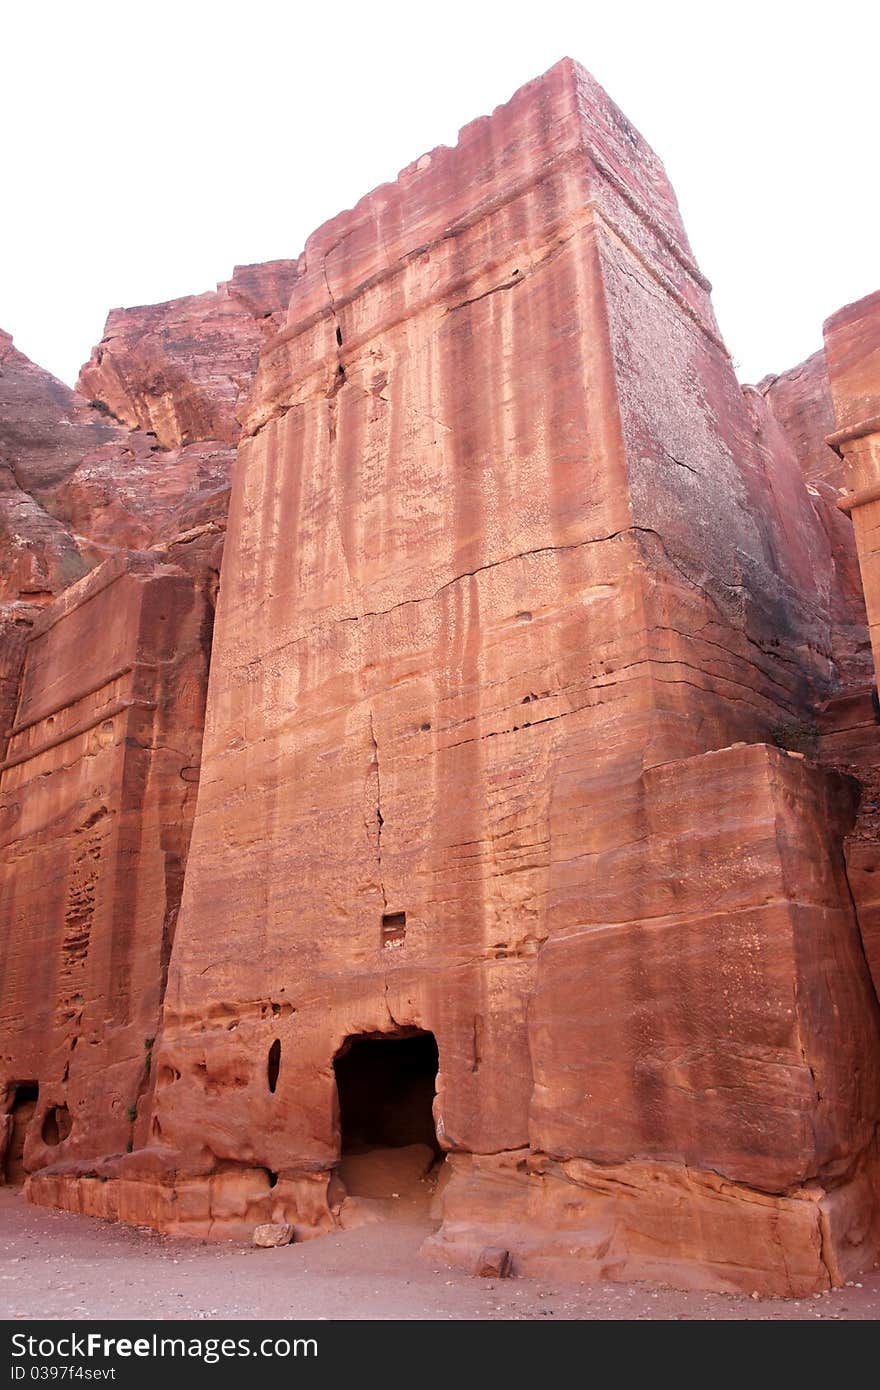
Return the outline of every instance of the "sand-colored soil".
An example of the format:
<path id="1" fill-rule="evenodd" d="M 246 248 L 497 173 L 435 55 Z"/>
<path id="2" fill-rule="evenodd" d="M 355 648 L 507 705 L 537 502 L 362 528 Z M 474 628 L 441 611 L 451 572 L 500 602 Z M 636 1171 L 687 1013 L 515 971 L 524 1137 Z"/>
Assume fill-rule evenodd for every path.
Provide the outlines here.
<path id="1" fill-rule="evenodd" d="M 270 1318 L 409 1320 L 514 1319 L 873 1319 L 880 1315 L 880 1272 L 876 1271 L 855 1286 L 801 1301 L 758 1300 L 653 1289 L 642 1285 L 564 1285 L 530 1279 L 486 1280 L 440 1266 L 417 1253 L 432 1223 L 409 1204 L 399 1217 L 297 1245 L 268 1250 L 189 1241 L 30 1206 L 16 1189 L 0 1189 L 0 1315 L 4 1318 L 92 1319 L 121 1318 L 179 1319 Z"/>

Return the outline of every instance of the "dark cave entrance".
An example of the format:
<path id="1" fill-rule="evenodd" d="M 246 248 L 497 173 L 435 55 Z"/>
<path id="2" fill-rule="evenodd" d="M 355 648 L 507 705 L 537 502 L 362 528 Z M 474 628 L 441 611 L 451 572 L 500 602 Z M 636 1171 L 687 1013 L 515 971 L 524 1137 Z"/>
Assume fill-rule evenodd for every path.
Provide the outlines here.
<path id="1" fill-rule="evenodd" d="M 426 1194 L 425 1179 L 442 1156 L 432 1113 L 438 1067 L 438 1048 L 433 1033 L 409 1030 L 392 1035 L 372 1034 L 348 1038 L 333 1060 L 337 1086 L 340 1142 L 340 1175 L 350 1196 L 415 1198 Z"/>
<path id="2" fill-rule="evenodd" d="M 10 1185 L 22 1185 L 27 1175 L 22 1162 L 26 1133 L 37 1105 L 39 1091 L 37 1082 L 20 1082 L 14 1088 L 14 1094 L 9 1113 L 13 1117 L 3 1162 L 3 1174 L 5 1182 Z"/>

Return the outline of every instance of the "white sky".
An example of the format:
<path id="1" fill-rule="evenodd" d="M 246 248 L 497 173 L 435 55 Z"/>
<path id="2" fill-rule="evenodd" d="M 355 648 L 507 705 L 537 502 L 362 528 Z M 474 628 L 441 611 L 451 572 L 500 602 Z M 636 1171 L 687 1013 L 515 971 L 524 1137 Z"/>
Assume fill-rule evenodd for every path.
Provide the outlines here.
<path id="1" fill-rule="evenodd" d="M 696 258 L 715 285 L 715 311 L 744 381 L 789 367 L 820 346 L 823 317 L 880 286 L 880 170 L 878 166 L 878 6 L 869 0 L 767 1 L 606 0 L 571 3 L 463 0 L 314 0 L 310 2 L 121 0 L 105 3 L 6 2 L 0 24 L 0 88 L 5 102 L 0 155 L 0 323 L 26 354 L 70 383 L 102 332 L 108 309 L 204 291 L 230 276 L 234 264 L 297 256 L 309 232 L 434 145 L 454 143 L 458 129 L 567 54 L 588 67 L 658 151 L 676 188 Z"/>

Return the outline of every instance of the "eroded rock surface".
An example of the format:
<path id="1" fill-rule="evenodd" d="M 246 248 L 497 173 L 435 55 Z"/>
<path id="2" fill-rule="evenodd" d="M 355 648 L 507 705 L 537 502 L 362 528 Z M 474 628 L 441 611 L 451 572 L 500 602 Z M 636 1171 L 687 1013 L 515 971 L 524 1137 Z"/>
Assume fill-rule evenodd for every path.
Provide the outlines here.
<path id="1" fill-rule="evenodd" d="M 758 386 L 795 449 L 805 477 L 812 481 L 824 481 L 836 488 L 840 486 L 840 459 L 826 441 L 836 428 L 835 414 L 824 348 L 795 367 L 779 375 L 765 378 Z"/>
<path id="2" fill-rule="evenodd" d="M 315 233 L 298 260 L 266 275 L 290 295 L 284 319 L 256 312 L 269 293 L 258 273 L 180 305 L 179 331 L 167 331 L 169 305 L 114 317 L 80 384 L 182 467 L 191 449 L 238 447 L 213 646 L 198 800 L 168 970 L 161 1020 L 129 1140 L 76 1120 L 77 1094 L 52 1090 L 56 1162 L 30 1136 L 24 1154 L 32 1200 L 210 1238 L 252 1238 L 255 1225 L 287 1224 L 299 1240 L 353 1220 L 354 1187 L 389 1150 L 419 1154 L 437 1184 L 435 1250 L 473 1270 L 488 1249 L 508 1253 L 514 1267 L 588 1278 L 654 1278 L 690 1287 L 803 1294 L 837 1284 L 877 1258 L 880 1017 L 843 852 L 861 818 L 858 787 L 826 740 L 846 729 L 841 706 L 871 679 L 857 558 L 832 483 L 808 471 L 814 436 L 760 391 L 738 385 L 660 161 L 585 71 L 567 60 Z M 152 701 L 169 718 L 167 763 L 151 734 L 141 796 L 118 804 L 151 837 L 191 816 L 175 721 L 192 730 L 202 674 L 177 677 L 171 662 Z M 184 512 L 200 489 L 188 485 L 161 504 L 191 530 L 153 555 L 149 583 L 198 597 L 173 609 L 184 633 L 211 589 L 189 551 L 215 544 L 216 519 Z M 229 362 L 266 333 L 249 396 Z M 216 325 L 245 320 L 235 352 L 211 346 Z M 52 484 L 72 519 L 82 496 L 68 476 Z M 11 882 L 18 893 L 28 844 L 16 833 Z M 113 1029 L 97 1054 L 116 1058 Z M 124 566 L 116 583 L 147 583 Z"/>
<path id="3" fill-rule="evenodd" d="M 39 1095 L 23 1154 L 28 1167 L 52 1162 L 62 1145 L 65 1157 L 122 1151 L 145 1134 L 153 1048 L 176 918 L 197 785 L 208 652 L 204 638 L 209 605 L 186 572 L 152 555 L 133 554 L 108 560 L 47 608 L 28 637 L 17 713 L 3 767 L 0 809 L 2 1009 L 3 1067 L 14 1093 L 27 1084 L 39 1084 Z"/>
<path id="4" fill-rule="evenodd" d="M 839 678 L 837 690 L 817 707 L 815 719 L 800 731 L 790 730 L 789 741 L 859 780 L 862 790 L 858 815 L 844 842 L 849 880 L 858 912 L 863 941 L 875 984 L 880 994 L 880 893 L 875 876 L 880 865 L 880 765 L 875 688 L 876 626 L 880 603 L 874 535 L 880 511 L 875 495 L 880 478 L 878 415 L 880 408 L 880 296 L 874 294 L 837 312 L 824 326 L 825 348 L 786 374 L 765 380 L 759 388 L 795 451 L 833 556 L 832 605 L 833 643 Z M 874 653 L 867 618 L 873 607 Z"/>
<path id="5" fill-rule="evenodd" d="M 152 431 L 121 420 L 98 398 L 88 400 L 28 361 L 3 334 L 0 341 L 0 751 L 0 900 L 2 906 L 0 1040 L 8 1176 L 58 1159 L 122 1151 L 146 1139 L 152 1052 L 179 903 L 198 779 L 212 624 L 234 452 L 231 423 L 218 433 L 213 420 L 191 421 L 191 442 L 167 448 Z M 207 320 L 201 360 L 218 358 L 216 385 L 232 358 L 238 362 L 238 388 L 246 389 L 256 366 L 256 347 L 287 300 L 283 266 L 243 268 L 211 300 L 221 307 Z M 187 300 L 160 306 L 164 331 L 179 351 L 199 333 Z M 179 362 L 175 381 L 184 413 L 200 369 Z M 121 372 L 137 371 L 118 344 L 113 358 Z M 219 416 L 229 405 L 228 391 L 218 401 Z"/>
<path id="6" fill-rule="evenodd" d="M 836 503 L 843 514 L 851 518 L 867 612 L 868 624 L 875 664 L 880 653 L 880 571 L 876 540 L 880 514 L 880 293 L 875 293 L 833 315 L 824 326 L 826 350 L 837 428 L 828 439 L 839 455 L 844 495 Z M 880 865 L 880 757 L 877 746 L 878 705 L 875 685 L 872 691 L 847 690 L 843 700 L 830 703 L 823 713 L 823 748 L 829 757 L 839 758 L 860 779 L 863 790 L 859 816 L 845 846 L 852 887 L 858 909 L 865 949 L 877 991 L 880 996 L 880 894 L 875 876 Z"/>
<path id="7" fill-rule="evenodd" d="M 163 448 L 173 450 L 197 440 L 209 439 L 234 444 L 240 434 L 235 409 L 249 391 L 262 345 L 277 330 L 290 294 L 295 268 L 294 261 L 282 261 L 236 268 L 232 279 L 211 292 L 157 305 L 113 311 L 108 317 L 104 337 L 79 375 L 78 390 L 125 424 L 153 431 Z"/>

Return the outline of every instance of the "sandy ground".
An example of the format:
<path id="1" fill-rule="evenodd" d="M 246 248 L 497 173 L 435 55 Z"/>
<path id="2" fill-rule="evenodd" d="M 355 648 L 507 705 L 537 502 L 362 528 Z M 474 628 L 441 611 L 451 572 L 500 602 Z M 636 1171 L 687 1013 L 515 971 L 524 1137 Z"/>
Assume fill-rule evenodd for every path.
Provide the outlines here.
<path id="1" fill-rule="evenodd" d="M 417 1253 L 431 1226 L 426 1218 L 410 1210 L 389 1221 L 279 1249 L 261 1250 L 237 1245 L 196 1242 L 30 1206 L 15 1189 L 0 1188 L 0 1314 L 3 1318 L 82 1319 L 146 1318 L 153 1319 L 268 1318 L 406 1320 L 521 1319 L 606 1320 L 873 1319 L 880 1315 L 880 1270 L 852 1286 L 795 1302 L 676 1292 L 642 1285 L 566 1285 L 527 1278 L 485 1280 L 441 1266 Z"/>

